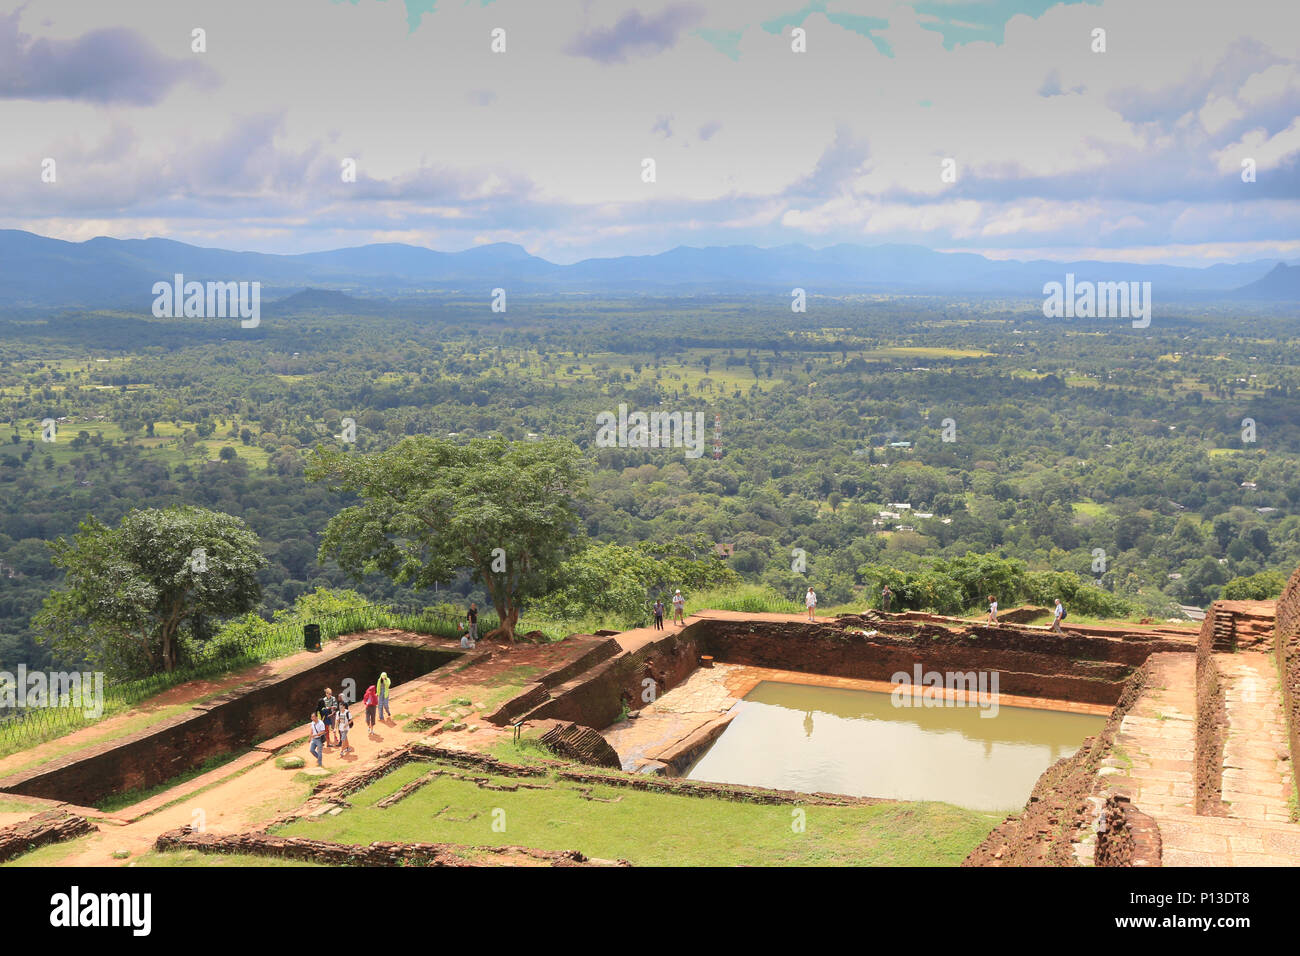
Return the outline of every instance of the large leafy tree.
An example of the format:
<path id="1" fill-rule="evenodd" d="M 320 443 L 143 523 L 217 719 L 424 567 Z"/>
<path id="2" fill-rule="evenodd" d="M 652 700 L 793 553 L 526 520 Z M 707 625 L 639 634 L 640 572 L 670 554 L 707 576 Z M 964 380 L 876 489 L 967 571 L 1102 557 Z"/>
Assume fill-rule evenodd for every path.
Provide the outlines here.
<path id="1" fill-rule="evenodd" d="M 415 435 L 385 451 L 369 455 L 350 454 L 341 450 L 316 449 L 307 467 L 308 478 L 360 496 L 361 503 L 345 509 L 328 522 L 319 551 L 322 559 L 333 557 L 343 569 L 357 576 L 376 570 L 415 588 L 426 588 L 468 569 L 484 586 L 501 622 L 498 632 L 512 640 L 523 601 L 547 590 L 558 568 L 578 543 L 575 500 L 586 491 L 586 474 L 578 447 L 564 440 L 511 443 L 501 439 L 476 439 L 466 444 Z"/>
<path id="2" fill-rule="evenodd" d="M 60 538 L 50 543 L 53 563 L 65 572 L 65 584 L 50 594 L 35 621 L 39 633 L 62 654 L 100 665 L 119 676 L 174 670 L 181 661 L 181 636 L 186 625 L 193 625 L 200 616 L 222 617 L 250 611 L 262 600 L 258 573 L 266 564 L 258 537 L 237 517 L 192 506 L 133 510 L 114 529 L 92 517 L 82 522 L 71 540 Z"/>
<path id="3" fill-rule="evenodd" d="M 679 587 L 689 593 L 712 588 L 738 585 L 742 580 L 720 557 L 702 534 L 681 536 L 663 543 L 641 543 L 632 547 L 613 544 L 593 544 L 566 561 L 557 582 L 557 587 L 545 596 L 542 604 L 549 614 L 572 620 L 587 616 L 634 625 L 643 623 L 648 619 L 652 602 L 657 596 L 668 602 L 674 589 Z"/>

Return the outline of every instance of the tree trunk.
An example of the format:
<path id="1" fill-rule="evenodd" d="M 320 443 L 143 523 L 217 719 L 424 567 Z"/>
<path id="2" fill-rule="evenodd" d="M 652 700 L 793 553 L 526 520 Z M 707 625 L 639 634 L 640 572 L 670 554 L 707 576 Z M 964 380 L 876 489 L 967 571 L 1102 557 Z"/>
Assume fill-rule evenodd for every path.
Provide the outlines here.
<path id="1" fill-rule="evenodd" d="M 496 607 L 500 620 L 500 625 L 484 637 L 489 638 L 500 636 L 504 636 L 512 643 L 515 639 L 515 628 L 519 615 L 518 607 L 510 607 L 503 613 L 500 606 Z"/>

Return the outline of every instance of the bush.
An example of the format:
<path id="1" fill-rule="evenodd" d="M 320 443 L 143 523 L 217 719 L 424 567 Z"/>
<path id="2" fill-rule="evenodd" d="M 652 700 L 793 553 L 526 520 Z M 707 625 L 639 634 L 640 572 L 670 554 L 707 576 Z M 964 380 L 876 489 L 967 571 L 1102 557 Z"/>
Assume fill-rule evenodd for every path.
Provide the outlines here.
<path id="1" fill-rule="evenodd" d="M 1286 579 L 1279 572 L 1265 571 L 1251 576 L 1235 578 L 1225 584 L 1221 595 L 1224 600 L 1266 600 L 1278 597 L 1286 585 Z"/>

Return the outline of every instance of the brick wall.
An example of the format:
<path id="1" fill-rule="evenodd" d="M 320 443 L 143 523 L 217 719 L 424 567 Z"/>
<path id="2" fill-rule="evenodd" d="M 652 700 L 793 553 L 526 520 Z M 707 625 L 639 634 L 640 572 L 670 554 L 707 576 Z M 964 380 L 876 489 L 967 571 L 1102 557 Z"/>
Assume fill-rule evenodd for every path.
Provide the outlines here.
<path id="1" fill-rule="evenodd" d="M 366 641 L 323 660 L 253 684 L 201 704 L 180 715 L 138 733 L 57 759 L 26 773 L 0 781 L 0 791 L 63 800 L 83 806 L 93 806 L 108 795 L 155 786 L 216 757 L 269 738 L 300 724 L 306 729 L 312 709 L 327 685 L 338 693 L 348 678 L 355 682 L 357 698 L 385 670 L 396 685 L 419 676 L 459 656 L 458 652 L 401 644 Z"/>
<path id="2" fill-rule="evenodd" d="M 1290 578 L 1276 606 L 1273 641 L 1283 685 L 1283 704 L 1287 718 L 1293 767 L 1300 756 L 1300 568 Z"/>

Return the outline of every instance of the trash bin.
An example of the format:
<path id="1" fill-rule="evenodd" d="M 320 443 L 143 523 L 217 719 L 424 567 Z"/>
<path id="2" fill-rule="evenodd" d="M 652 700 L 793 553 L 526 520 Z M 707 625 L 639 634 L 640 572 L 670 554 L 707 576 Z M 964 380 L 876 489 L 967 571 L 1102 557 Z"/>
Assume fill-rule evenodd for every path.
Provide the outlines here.
<path id="1" fill-rule="evenodd" d="M 308 624 L 304 626 L 304 641 L 306 650 L 319 650 L 321 645 L 320 626 L 316 624 Z"/>

